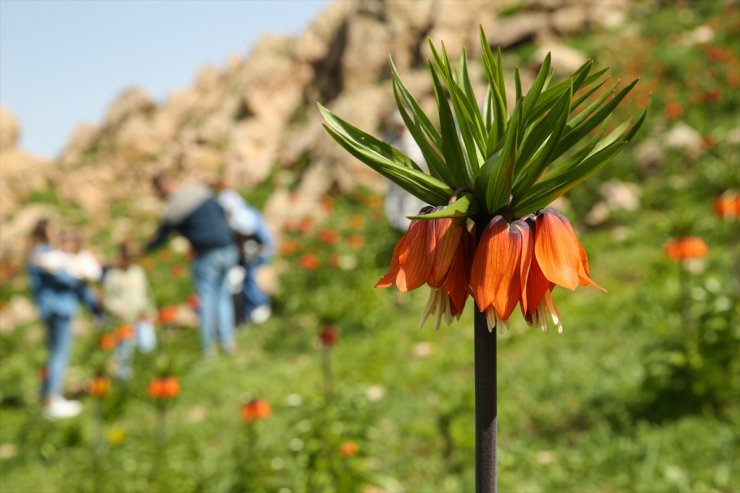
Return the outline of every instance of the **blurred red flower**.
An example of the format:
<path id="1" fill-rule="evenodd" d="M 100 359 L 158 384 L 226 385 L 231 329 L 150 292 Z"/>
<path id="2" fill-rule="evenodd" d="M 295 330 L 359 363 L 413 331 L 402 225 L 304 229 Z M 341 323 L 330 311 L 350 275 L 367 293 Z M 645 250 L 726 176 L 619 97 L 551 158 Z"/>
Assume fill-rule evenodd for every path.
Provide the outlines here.
<path id="1" fill-rule="evenodd" d="M 162 400 L 171 399 L 180 394 L 180 385 L 177 379 L 173 376 L 165 376 L 163 377 L 155 378 L 150 381 L 148 389 L 150 396 L 156 400 Z"/>
<path id="2" fill-rule="evenodd" d="M 91 381 L 89 387 L 89 392 L 92 397 L 102 398 L 109 392 L 111 385 L 110 379 L 104 375 L 96 375 Z"/>
<path id="3" fill-rule="evenodd" d="M 322 346 L 327 347 L 331 347 L 337 343 L 339 336 L 338 330 L 334 326 L 330 325 L 325 325 L 321 330 L 319 334 L 319 339 Z"/>
<path id="4" fill-rule="evenodd" d="M 318 258 L 315 254 L 307 253 L 300 257 L 299 263 L 304 269 L 309 270 L 313 270 L 317 269 L 320 263 Z"/>
<path id="5" fill-rule="evenodd" d="M 163 324 L 170 324 L 174 323 L 177 318 L 177 307 L 169 305 L 161 308 L 158 313 L 158 321 Z"/>
<path id="6" fill-rule="evenodd" d="M 351 248 L 357 250 L 363 247 L 365 242 L 364 237 L 363 237 L 359 235 L 352 235 L 347 238 L 347 242 L 350 247 Z"/>
<path id="7" fill-rule="evenodd" d="M 242 420 L 248 423 L 269 418 L 272 414 L 272 409 L 267 401 L 259 399 L 254 399 L 242 405 Z"/>
<path id="8" fill-rule="evenodd" d="M 279 253 L 284 256 L 290 255 L 296 252 L 300 249 L 301 245 L 300 241 L 294 240 L 287 240 L 280 244 Z"/>
<path id="9" fill-rule="evenodd" d="M 134 336 L 134 329 L 131 325 L 125 324 L 120 326 L 115 329 L 115 336 L 118 341 L 122 341 L 130 339 Z"/>
<path id="10" fill-rule="evenodd" d="M 736 194 L 731 192 L 728 192 L 721 195 L 714 200 L 713 209 L 718 216 L 725 219 L 736 220 L 740 219 L 740 194 Z"/>
<path id="11" fill-rule="evenodd" d="M 193 310 L 196 311 L 199 309 L 200 305 L 200 300 L 198 295 L 196 294 L 192 294 L 188 297 L 187 302 L 188 306 Z"/>
<path id="12" fill-rule="evenodd" d="M 340 237 L 339 233 L 333 230 L 327 229 L 323 229 L 325 230 L 320 231 L 318 235 L 319 239 L 324 243 L 328 245 L 334 245 L 338 242 Z"/>
<path id="13" fill-rule="evenodd" d="M 683 114 L 683 107 L 678 103 L 673 102 L 667 104 L 664 109 L 664 112 L 667 118 L 672 119 L 676 119 L 680 118 Z"/>
<path id="14" fill-rule="evenodd" d="M 116 348 L 117 344 L 117 339 L 115 335 L 110 333 L 108 334 L 103 334 L 99 339 L 98 344 L 99 348 L 106 351 L 110 351 Z"/>
<path id="15" fill-rule="evenodd" d="M 351 457 L 357 454 L 359 450 L 359 447 L 357 443 L 353 441 L 344 441 L 340 446 L 339 450 L 342 456 L 347 457 Z"/>
<path id="16" fill-rule="evenodd" d="M 708 248 L 705 242 L 698 236 L 690 236 L 688 237 L 676 238 L 669 241 L 665 247 L 665 253 L 668 258 L 674 261 L 680 261 L 688 259 L 705 257 L 708 253 Z"/>

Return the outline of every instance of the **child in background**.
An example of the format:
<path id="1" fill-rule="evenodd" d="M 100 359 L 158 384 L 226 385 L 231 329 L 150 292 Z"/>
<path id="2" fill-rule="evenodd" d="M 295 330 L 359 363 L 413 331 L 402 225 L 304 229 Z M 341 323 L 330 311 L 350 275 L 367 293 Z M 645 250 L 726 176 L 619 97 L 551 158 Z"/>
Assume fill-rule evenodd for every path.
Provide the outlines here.
<path id="1" fill-rule="evenodd" d="M 99 318 L 102 314 L 100 304 L 84 281 L 86 277 L 99 277 L 100 266 L 88 259 L 81 263 L 85 268 L 77 273 L 77 266 L 73 266 L 75 257 L 80 251 L 80 237 L 74 230 L 63 231 L 60 240 L 61 249 L 54 250 L 51 239 L 53 232 L 48 220 L 42 218 L 35 226 L 31 234 L 31 241 L 27 266 L 30 285 L 39 314 L 46 326 L 46 343 L 49 353 L 41 390 L 41 399 L 44 406 L 44 415 L 49 419 L 71 418 L 79 414 L 82 409 L 81 403 L 73 400 L 66 400 L 63 396 L 63 385 L 70 356 L 73 337 L 72 322 L 78 312 L 81 301 Z"/>
<path id="2" fill-rule="evenodd" d="M 108 269 L 103 281 L 104 301 L 107 310 L 117 317 L 125 324 L 133 327 L 133 338 L 125 338 L 119 341 L 117 352 L 117 368 L 116 373 L 119 378 L 127 379 L 131 377 L 130 357 L 135 343 L 142 352 L 151 352 L 156 346 L 156 338 L 152 321 L 155 313 L 155 308 L 151 297 L 148 279 L 143 268 L 133 262 L 135 255 L 135 246 L 131 240 L 125 240 L 119 244 L 119 255 L 115 266 Z"/>

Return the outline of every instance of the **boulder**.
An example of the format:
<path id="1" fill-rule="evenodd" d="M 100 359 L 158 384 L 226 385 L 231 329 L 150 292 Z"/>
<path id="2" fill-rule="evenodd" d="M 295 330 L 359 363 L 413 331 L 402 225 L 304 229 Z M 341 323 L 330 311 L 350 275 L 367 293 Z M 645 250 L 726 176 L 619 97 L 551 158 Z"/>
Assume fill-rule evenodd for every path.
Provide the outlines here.
<path id="1" fill-rule="evenodd" d="M 60 159 L 60 164 L 65 165 L 71 165 L 76 164 L 85 153 L 91 151 L 98 141 L 100 137 L 100 130 L 94 124 L 88 123 L 84 123 L 79 125 L 75 128 L 70 136 Z"/>
<path id="2" fill-rule="evenodd" d="M 150 114 L 155 108 L 155 104 L 151 97 L 143 90 L 136 87 L 125 89 L 110 105 L 106 113 L 105 120 L 105 127 L 112 129 L 116 129 L 129 118 L 135 115 Z"/>
<path id="3" fill-rule="evenodd" d="M 570 74 L 586 62 L 589 58 L 581 51 L 553 40 L 549 40 L 541 43 L 534 55 L 533 60 L 539 63 L 544 59 L 548 52 L 551 53 L 551 59 L 552 67 L 554 72 L 562 75 Z"/>
<path id="4" fill-rule="evenodd" d="M 548 28 L 549 18 L 546 13 L 535 11 L 524 11 L 512 17 L 498 17 L 492 20 L 491 25 L 484 25 L 488 38 L 489 44 L 493 47 L 509 48 L 530 40 L 534 39 Z"/>
<path id="5" fill-rule="evenodd" d="M 586 223 L 593 226 L 602 224 L 609 220 L 614 212 L 622 211 L 633 212 L 639 208 L 639 188 L 637 185 L 616 180 L 611 180 L 604 183 L 600 188 L 600 192 L 601 200 L 591 209 L 586 217 Z"/>
<path id="6" fill-rule="evenodd" d="M 661 168 L 665 160 L 665 154 L 661 146 L 658 141 L 652 138 L 646 139 L 633 149 L 632 154 L 639 169 L 644 173 L 651 173 Z"/>
<path id="7" fill-rule="evenodd" d="M 587 27 L 588 17 L 586 6 L 582 4 L 575 3 L 559 9 L 552 14 L 551 21 L 552 26 L 557 33 L 563 36 L 567 36 L 577 34 L 581 32 Z"/>
<path id="8" fill-rule="evenodd" d="M 10 111 L 3 107 L 0 107 L 0 152 L 6 151 L 14 148 L 17 146 L 20 136 L 20 125 L 17 119 Z"/>
<path id="9" fill-rule="evenodd" d="M 670 149 L 674 149 L 685 154 L 691 158 L 696 158 L 703 152 L 703 139 L 700 133 L 685 123 L 679 122 L 663 135 L 663 142 L 666 148 Z"/>

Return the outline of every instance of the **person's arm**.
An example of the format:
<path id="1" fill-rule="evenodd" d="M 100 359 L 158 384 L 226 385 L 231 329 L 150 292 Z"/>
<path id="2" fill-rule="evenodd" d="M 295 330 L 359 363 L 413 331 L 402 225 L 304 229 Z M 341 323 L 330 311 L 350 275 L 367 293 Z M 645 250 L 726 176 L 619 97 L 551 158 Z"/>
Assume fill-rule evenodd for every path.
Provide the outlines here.
<path id="1" fill-rule="evenodd" d="M 264 221 L 261 216 L 258 216 L 258 223 L 255 235 L 261 245 L 261 250 L 259 256 L 259 265 L 265 264 L 274 256 L 275 246 L 274 240 Z"/>
<path id="2" fill-rule="evenodd" d="M 152 251 L 164 245 L 166 242 L 170 233 L 174 230 L 174 226 L 167 222 L 163 222 L 159 227 L 156 233 L 151 241 L 145 246 L 145 250 L 147 253 Z"/>
<path id="3" fill-rule="evenodd" d="M 78 299 L 97 317 L 101 317 L 103 313 L 102 305 L 96 295 L 94 294 L 92 289 L 86 284 L 81 282 L 78 284 L 77 293 Z"/>

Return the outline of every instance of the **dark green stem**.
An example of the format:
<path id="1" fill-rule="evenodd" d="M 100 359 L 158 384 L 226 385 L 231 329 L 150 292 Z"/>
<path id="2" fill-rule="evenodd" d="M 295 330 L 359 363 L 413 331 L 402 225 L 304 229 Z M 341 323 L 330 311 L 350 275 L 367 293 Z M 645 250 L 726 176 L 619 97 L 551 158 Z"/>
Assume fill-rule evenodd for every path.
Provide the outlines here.
<path id="1" fill-rule="evenodd" d="M 476 472 L 476 493 L 497 493 L 497 383 L 496 332 L 488 329 L 485 315 L 476 308 L 474 323 L 474 358 L 475 386 Z"/>

